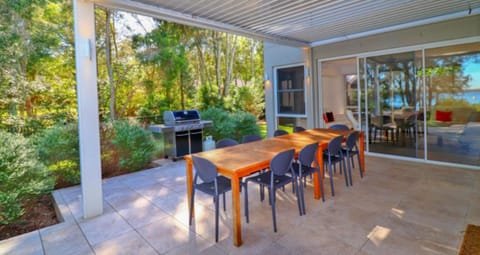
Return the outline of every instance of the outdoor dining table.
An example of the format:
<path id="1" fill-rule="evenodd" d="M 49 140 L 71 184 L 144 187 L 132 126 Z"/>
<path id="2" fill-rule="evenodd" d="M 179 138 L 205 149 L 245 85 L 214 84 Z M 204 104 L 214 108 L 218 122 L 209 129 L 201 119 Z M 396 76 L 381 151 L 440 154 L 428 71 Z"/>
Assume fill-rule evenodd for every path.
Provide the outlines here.
<path id="1" fill-rule="evenodd" d="M 231 181 L 232 192 L 233 230 L 233 241 L 235 246 L 242 245 L 241 228 L 240 184 L 240 179 L 260 170 L 269 168 L 270 160 L 277 154 L 282 151 L 289 149 L 294 148 L 297 154 L 304 146 L 316 142 L 320 143 L 317 157 L 321 172 L 320 177 L 316 172 L 313 177 L 314 191 L 314 198 L 318 200 L 321 196 L 320 181 L 323 181 L 324 172 L 322 151 L 326 149 L 329 142 L 335 137 L 342 135 L 346 137 L 351 131 L 323 129 L 309 129 L 309 130 L 271 138 L 224 148 L 211 150 L 193 154 L 193 155 L 205 158 L 209 160 L 217 167 L 219 174 L 228 177 Z M 188 201 L 190 201 L 192 193 L 193 172 L 191 155 L 185 155 L 187 180 L 186 178 Z M 365 172 L 364 161 L 364 137 L 363 132 L 360 132 L 359 144 L 361 169 Z M 191 203 L 188 203 L 189 208 Z"/>

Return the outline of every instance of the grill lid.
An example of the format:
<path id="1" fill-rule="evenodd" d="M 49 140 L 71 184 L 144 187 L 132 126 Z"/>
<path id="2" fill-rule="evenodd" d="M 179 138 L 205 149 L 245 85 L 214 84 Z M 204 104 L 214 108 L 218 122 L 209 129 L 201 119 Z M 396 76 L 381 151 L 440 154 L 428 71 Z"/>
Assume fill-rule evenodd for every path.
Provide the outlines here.
<path id="1" fill-rule="evenodd" d="M 165 111 L 163 115 L 164 120 L 164 124 L 167 125 L 171 126 L 183 124 L 188 123 L 200 122 L 200 115 L 198 111 L 196 110 L 182 110 L 180 111 Z"/>

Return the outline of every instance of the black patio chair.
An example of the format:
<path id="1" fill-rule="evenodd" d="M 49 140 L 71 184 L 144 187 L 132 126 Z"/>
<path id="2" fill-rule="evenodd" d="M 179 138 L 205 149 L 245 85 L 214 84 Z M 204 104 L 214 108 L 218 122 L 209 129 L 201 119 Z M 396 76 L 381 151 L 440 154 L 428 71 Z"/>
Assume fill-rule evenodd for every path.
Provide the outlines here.
<path id="1" fill-rule="evenodd" d="M 283 135 L 287 135 L 288 133 L 287 131 L 278 129 L 276 131 L 275 129 L 274 136 L 274 137 Z"/>
<path id="2" fill-rule="evenodd" d="M 223 194 L 224 211 L 226 211 L 225 200 L 225 193 L 231 190 L 231 184 L 230 179 L 227 178 L 218 174 L 217 168 L 209 160 L 199 157 L 192 155 L 192 160 L 196 171 L 192 185 L 192 194 L 190 202 L 189 225 L 192 225 L 192 218 L 194 203 L 195 190 L 198 190 L 213 197 L 215 205 L 215 241 L 218 242 L 218 233 L 219 211 L 219 195 Z M 201 183 L 197 183 L 199 177 L 202 181 Z"/>
<path id="3" fill-rule="evenodd" d="M 256 176 L 247 178 L 245 182 L 245 207 L 247 224 L 249 221 L 248 196 L 248 182 L 252 182 L 269 187 L 269 198 L 271 206 L 274 232 L 277 232 L 276 215 L 276 190 L 290 183 L 294 184 L 295 193 L 297 197 L 297 202 L 300 216 L 303 212 L 301 204 L 303 199 L 299 190 L 296 175 L 292 167 L 293 158 L 295 153 L 295 149 L 291 149 L 279 153 L 273 157 L 270 163 L 270 171 L 262 173 Z"/>
<path id="4" fill-rule="evenodd" d="M 221 148 L 237 145 L 238 143 L 237 141 L 229 138 L 225 138 L 220 140 L 216 142 L 216 148 Z"/>
<path id="5" fill-rule="evenodd" d="M 347 125 L 341 124 L 337 124 L 330 126 L 329 129 L 336 130 L 350 130 L 350 129 Z"/>
<path id="6" fill-rule="evenodd" d="M 328 150 L 324 151 L 323 158 L 324 164 L 328 169 L 329 174 L 330 178 L 330 183 L 332 196 L 334 196 L 333 171 L 333 165 L 339 163 L 341 170 L 343 167 L 346 186 L 349 186 L 348 176 L 348 172 L 346 169 L 342 148 L 343 136 L 341 135 L 334 138 L 328 143 L 327 149 Z"/>
<path id="7" fill-rule="evenodd" d="M 257 135 L 246 135 L 242 137 L 242 143 L 246 143 L 262 140 L 263 138 L 261 136 Z"/>
<path id="8" fill-rule="evenodd" d="M 316 157 L 318 148 L 318 143 L 313 143 L 308 145 L 307 145 L 302 148 L 298 155 L 298 161 L 293 163 L 292 166 L 299 180 L 299 186 L 300 186 L 299 190 L 302 194 L 301 193 L 302 201 L 302 206 L 303 214 L 306 214 L 305 207 L 305 203 L 304 199 L 303 188 L 306 187 L 306 179 L 307 175 L 311 176 L 312 174 L 316 172 L 320 175 L 320 171 L 318 162 Z M 323 182 L 320 178 L 320 187 L 322 195 L 322 201 L 325 201 L 324 196 Z"/>
<path id="9" fill-rule="evenodd" d="M 305 131 L 306 129 L 300 126 L 295 126 L 293 130 L 294 133 L 297 132 Z"/>
<path id="10" fill-rule="evenodd" d="M 354 157 L 356 154 L 358 160 L 359 170 L 361 178 L 363 178 L 363 173 L 360 161 L 360 152 L 357 143 L 359 139 L 359 132 L 357 131 L 353 131 L 348 135 L 346 140 L 346 144 L 342 149 L 343 154 L 347 162 L 347 164 L 350 174 L 350 185 L 353 185 L 351 172 L 351 168 L 355 168 L 354 161 Z"/>

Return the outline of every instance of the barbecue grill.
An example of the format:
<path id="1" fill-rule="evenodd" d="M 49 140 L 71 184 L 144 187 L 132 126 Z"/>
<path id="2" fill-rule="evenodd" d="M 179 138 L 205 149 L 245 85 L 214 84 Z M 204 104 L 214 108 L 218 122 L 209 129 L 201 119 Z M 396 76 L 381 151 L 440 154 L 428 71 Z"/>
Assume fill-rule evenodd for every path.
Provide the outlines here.
<path id="1" fill-rule="evenodd" d="M 205 121 L 200 119 L 200 113 L 196 110 L 181 110 L 179 111 L 164 111 L 163 116 L 164 124 L 150 126 L 150 130 L 154 133 L 159 133 L 163 134 L 165 149 L 165 158 L 171 157 L 173 161 L 185 155 L 202 151 L 203 135 L 203 128 L 212 126 L 212 121 Z"/>

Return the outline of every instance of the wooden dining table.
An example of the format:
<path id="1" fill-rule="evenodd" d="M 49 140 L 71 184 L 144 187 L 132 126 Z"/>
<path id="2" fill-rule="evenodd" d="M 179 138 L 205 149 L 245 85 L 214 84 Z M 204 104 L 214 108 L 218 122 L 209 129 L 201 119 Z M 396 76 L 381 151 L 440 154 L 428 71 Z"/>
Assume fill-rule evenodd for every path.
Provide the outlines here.
<path id="1" fill-rule="evenodd" d="M 317 158 L 321 171 L 320 176 L 316 172 L 313 177 L 314 191 L 314 198 L 318 200 L 321 196 L 320 182 L 323 181 L 324 172 L 322 151 L 326 149 L 329 142 L 335 137 L 342 135 L 346 137 L 351 131 L 323 129 L 309 129 L 309 130 L 271 138 L 244 144 L 201 152 L 192 155 L 208 159 L 217 167 L 219 174 L 228 177 L 231 181 L 232 192 L 233 224 L 233 239 L 234 245 L 238 247 L 242 244 L 241 227 L 240 183 L 240 179 L 263 169 L 269 168 L 270 160 L 277 154 L 288 149 L 294 148 L 297 154 L 305 146 L 318 141 L 319 147 Z M 193 172 L 191 154 L 184 157 L 186 164 L 186 180 L 188 201 L 190 201 L 192 193 Z M 364 163 L 364 137 L 363 132 L 360 132 L 359 141 L 360 161 L 363 171 L 365 171 Z M 189 208 L 191 203 L 188 203 Z"/>

